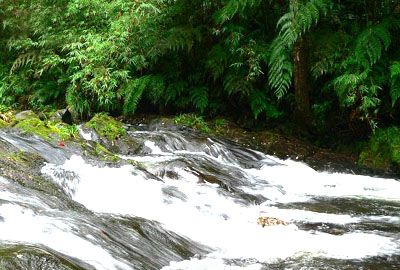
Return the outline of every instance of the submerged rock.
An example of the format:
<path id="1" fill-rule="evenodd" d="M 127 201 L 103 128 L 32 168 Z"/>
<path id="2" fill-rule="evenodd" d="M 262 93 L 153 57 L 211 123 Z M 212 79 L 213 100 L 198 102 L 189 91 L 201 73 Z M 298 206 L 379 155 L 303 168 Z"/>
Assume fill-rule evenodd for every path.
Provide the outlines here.
<path id="1" fill-rule="evenodd" d="M 282 220 L 276 218 L 270 217 L 259 217 L 257 220 L 257 224 L 262 226 L 263 227 L 268 226 L 285 225 L 285 226 L 289 224 L 288 223 Z"/>

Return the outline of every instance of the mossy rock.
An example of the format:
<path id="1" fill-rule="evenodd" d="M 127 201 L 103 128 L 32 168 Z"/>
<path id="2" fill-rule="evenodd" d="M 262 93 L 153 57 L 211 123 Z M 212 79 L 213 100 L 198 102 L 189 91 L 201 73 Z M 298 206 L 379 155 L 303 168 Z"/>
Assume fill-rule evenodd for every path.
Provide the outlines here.
<path id="1" fill-rule="evenodd" d="M 78 129 L 74 126 L 70 126 L 66 124 L 62 123 L 45 122 L 41 120 L 37 117 L 31 117 L 18 122 L 14 127 L 17 128 L 28 134 L 34 134 L 50 142 L 52 139 L 67 140 L 74 138 L 78 136 Z"/>
<path id="2" fill-rule="evenodd" d="M 395 127 L 391 127 L 386 129 L 377 130 L 375 134 L 371 137 L 369 142 L 367 146 L 361 154 L 360 153 L 359 162 L 360 164 L 374 169 L 387 169 L 393 166 L 400 167 L 400 128 Z"/>
<path id="3" fill-rule="evenodd" d="M 34 134 L 46 140 L 50 140 L 51 136 L 54 132 L 46 126 L 44 122 L 42 121 L 37 117 L 32 117 L 34 118 L 28 118 L 17 123 L 15 126 L 17 128 L 28 134 Z"/>
<path id="4" fill-rule="evenodd" d="M 126 135 L 126 131 L 123 126 L 123 124 L 112 117 L 109 116 L 105 114 L 101 113 L 102 114 L 96 114 L 89 122 L 84 125 L 89 128 L 93 128 L 97 133 L 100 136 L 110 141 L 114 141 Z"/>
<path id="5" fill-rule="evenodd" d="M 0 128 L 3 128 L 8 126 L 8 122 L 7 124 L 4 120 L 0 119 Z"/>
<path id="6" fill-rule="evenodd" d="M 25 111 L 22 111 L 16 114 L 15 116 L 15 120 L 18 121 L 22 121 L 34 118 L 39 118 L 33 111 L 29 110 Z"/>

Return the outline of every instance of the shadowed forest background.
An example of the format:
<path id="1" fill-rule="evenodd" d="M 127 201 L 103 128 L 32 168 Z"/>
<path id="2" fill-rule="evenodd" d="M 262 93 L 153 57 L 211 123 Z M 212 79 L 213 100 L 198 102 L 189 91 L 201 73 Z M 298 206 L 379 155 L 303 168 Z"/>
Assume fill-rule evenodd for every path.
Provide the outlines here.
<path id="1" fill-rule="evenodd" d="M 371 138 L 368 149 L 362 158 L 375 162 L 388 161 L 400 164 L 400 111 L 400 2 L 395 0 L 213 0 L 30 0 L 0 0 L 0 112 L 12 109 L 24 109 L 45 110 L 67 106 L 76 116 L 88 118 L 99 112 L 129 116 L 139 113 L 152 113 L 167 114 L 194 113 L 207 117 L 222 116 L 231 118 L 249 128 L 285 125 L 324 144 L 335 145 Z"/>

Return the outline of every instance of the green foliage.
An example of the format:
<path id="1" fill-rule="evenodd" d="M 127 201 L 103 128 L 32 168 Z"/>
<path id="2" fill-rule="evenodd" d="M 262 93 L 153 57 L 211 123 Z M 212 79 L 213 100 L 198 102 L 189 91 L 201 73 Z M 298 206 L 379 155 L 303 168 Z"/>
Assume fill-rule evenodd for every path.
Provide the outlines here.
<path id="1" fill-rule="evenodd" d="M 258 8 L 260 4 L 263 1 L 259 0 L 229 0 L 225 5 L 217 14 L 217 19 L 219 23 L 223 23 L 232 19 L 235 15 L 240 14 L 246 14 L 247 9 L 253 9 Z"/>
<path id="2" fill-rule="evenodd" d="M 228 121 L 222 118 L 216 118 L 214 121 L 213 125 L 213 129 L 218 133 L 222 133 L 225 132 L 228 127 Z"/>
<path id="3" fill-rule="evenodd" d="M 180 125 L 186 126 L 194 129 L 197 130 L 207 133 L 211 132 L 211 130 L 208 125 L 203 118 L 203 117 L 192 114 L 182 114 L 180 115 L 175 117 L 175 121 L 174 119 L 175 124 Z"/>
<path id="4" fill-rule="evenodd" d="M 391 73 L 390 82 L 390 94 L 392 101 L 392 105 L 394 106 L 399 99 L 400 97 L 400 61 L 396 61 L 398 62 L 393 63 L 390 68 Z"/>
<path id="5" fill-rule="evenodd" d="M 204 112 L 208 105 L 208 89 L 205 87 L 196 87 L 192 89 L 190 94 L 191 96 L 191 100 L 195 108 L 202 113 Z"/>
<path id="6" fill-rule="evenodd" d="M 326 15 L 331 5 L 330 0 L 312 0 L 303 2 L 298 0 L 290 1 L 289 10 L 278 20 L 277 25 L 279 32 L 276 38 L 271 44 L 271 51 L 269 61 L 269 67 L 268 80 L 270 85 L 275 91 L 278 98 L 282 98 L 286 94 L 290 87 L 292 82 L 293 70 L 292 59 L 290 55 L 294 45 L 305 33 L 309 31 L 312 26 L 317 24 L 322 16 Z"/>
<path id="7" fill-rule="evenodd" d="M 290 1 L 289 11 L 282 16 L 278 21 L 277 24 L 279 31 L 278 37 L 284 45 L 290 48 L 296 41 L 314 25 L 316 25 L 322 16 L 326 15 L 331 5 L 330 0 L 311 0 L 303 2 L 298 0 L 293 0 L 295 1 Z"/>
<path id="8" fill-rule="evenodd" d="M 126 131 L 123 126 L 122 123 L 104 113 L 99 113 L 94 116 L 90 121 L 86 123 L 86 126 L 94 129 L 100 136 L 105 138 L 111 141 L 114 141 L 122 137 L 126 134 Z"/>
<path id="9" fill-rule="evenodd" d="M 374 168 L 383 169 L 388 168 L 392 164 L 400 167 L 400 129 L 396 127 L 390 127 L 390 128 L 378 130 L 371 138 L 368 145 L 361 154 L 360 157 L 359 162 L 364 165 Z"/>
<path id="10" fill-rule="evenodd" d="M 78 129 L 76 125 L 70 125 L 63 123 L 58 122 L 58 123 L 51 122 L 47 122 L 46 126 L 62 140 L 64 141 L 78 138 L 79 134 L 79 133 Z"/>
<path id="11" fill-rule="evenodd" d="M 265 113 L 266 117 L 274 119 L 279 118 L 282 114 L 274 104 L 270 101 L 265 93 L 260 91 L 253 91 L 250 96 L 250 100 L 249 102 L 255 119 L 259 118 L 258 117 L 261 113 Z"/>
<path id="12" fill-rule="evenodd" d="M 308 56 L 302 64 L 311 77 L 306 80 L 311 92 L 310 105 L 314 112 L 313 122 L 322 126 L 331 120 L 327 113 L 342 115 L 342 126 L 351 126 L 351 122 L 359 119 L 368 122 L 373 130 L 383 121 L 385 125 L 398 122 L 398 111 L 400 92 L 399 38 L 400 34 L 399 5 L 396 1 L 367 1 L 297 0 L 283 1 L 261 0 L 218 0 L 214 1 L 194 0 L 147 0 L 135 1 L 121 0 L 109 1 L 99 0 L 21 1 L 1 0 L 0 4 L 2 27 L 0 39 L 0 104 L 8 108 L 37 109 L 68 107 L 74 114 L 83 118 L 89 118 L 99 112 L 132 115 L 139 111 L 169 113 L 187 112 L 206 116 L 229 115 L 233 118 L 247 118 L 251 116 L 258 121 L 282 121 L 293 118 L 299 104 L 295 104 L 293 78 L 297 72 L 299 54 L 293 55 L 303 43 Z"/>

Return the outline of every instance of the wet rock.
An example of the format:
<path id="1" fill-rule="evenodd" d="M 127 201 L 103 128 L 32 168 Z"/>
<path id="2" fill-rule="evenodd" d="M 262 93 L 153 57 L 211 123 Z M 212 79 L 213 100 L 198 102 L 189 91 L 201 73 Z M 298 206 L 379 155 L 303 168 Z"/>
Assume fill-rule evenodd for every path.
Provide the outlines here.
<path id="1" fill-rule="evenodd" d="M 55 112 L 50 116 L 49 120 L 53 122 L 62 122 L 72 126 L 73 123 L 73 118 L 71 112 L 67 109 L 60 109 Z"/>
<path id="2" fill-rule="evenodd" d="M 59 254 L 50 250 L 46 250 L 29 246 L 24 246 L 20 246 L 10 247 L 1 247 L 0 252 L 0 269 L 24 269 L 47 270 L 55 269 L 64 270 L 89 269 L 89 266 L 85 263 L 75 259 L 73 259 L 61 254 Z"/>
<path id="3" fill-rule="evenodd" d="M 123 123 L 105 114 L 97 114 L 87 123 L 82 126 L 82 130 L 86 133 L 93 134 L 90 136 L 95 137 L 97 142 L 103 146 L 109 151 L 115 154 L 126 155 L 130 155 L 135 154 L 141 145 L 134 137 L 129 136 Z"/>

